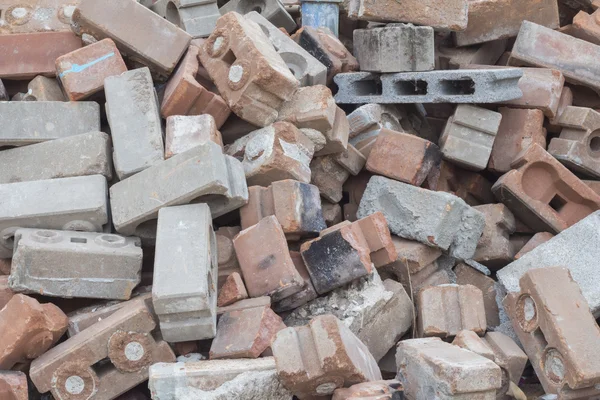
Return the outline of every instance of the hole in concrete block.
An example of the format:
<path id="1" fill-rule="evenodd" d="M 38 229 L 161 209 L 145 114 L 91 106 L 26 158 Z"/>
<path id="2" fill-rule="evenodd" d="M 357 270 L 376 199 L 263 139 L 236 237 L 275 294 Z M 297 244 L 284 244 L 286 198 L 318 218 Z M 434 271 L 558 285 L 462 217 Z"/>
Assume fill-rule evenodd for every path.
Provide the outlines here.
<path id="1" fill-rule="evenodd" d="M 70 242 L 75 243 L 85 243 L 83 244 L 87 243 L 87 239 L 83 238 L 70 238 Z"/>
<path id="2" fill-rule="evenodd" d="M 237 60 L 237 58 L 231 49 L 222 57 L 222 60 L 230 66 Z"/>
<path id="3" fill-rule="evenodd" d="M 440 86 L 442 94 L 447 95 L 469 95 L 474 94 L 475 90 L 475 84 L 473 80 L 469 78 L 464 79 L 450 80 L 440 80 Z"/>
<path id="4" fill-rule="evenodd" d="M 105 375 L 109 373 L 115 369 L 116 368 L 108 358 L 99 361 L 91 366 L 92 369 L 101 380 L 104 375 Z"/>
<path id="5" fill-rule="evenodd" d="M 352 88 L 352 92 L 357 96 L 374 96 L 382 94 L 382 86 L 380 80 L 364 80 L 360 81 L 356 81 L 351 84 Z"/>
<path id="6" fill-rule="evenodd" d="M 552 199 L 549 204 L 558 214 L 562 209 L 567 203 L 568 202 L 564 199 L 558 194 L 556 194 Z"/>
<path id="7" fill-rule="evenodd" d="M 533 337 L 537 345 L 539 350 L 543 350 L 547 347 L 548 343 L 542 330 L 538 327 L 533 333 Z"/>
<path id="8" fill-rule="evenodd" d="M 423 80 L 411 80 L 407 81 L 399 81 L 395 82 L 394 87 L 396 94 L 403 96 L 423 95 L 427 94 L 428 83 Z"/>

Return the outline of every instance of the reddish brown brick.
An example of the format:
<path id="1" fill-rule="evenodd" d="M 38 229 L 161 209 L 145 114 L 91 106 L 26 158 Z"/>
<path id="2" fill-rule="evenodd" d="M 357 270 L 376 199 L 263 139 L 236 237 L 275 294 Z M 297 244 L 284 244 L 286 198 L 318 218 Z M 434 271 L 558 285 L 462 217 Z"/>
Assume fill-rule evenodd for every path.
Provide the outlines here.
<path id="1" fill-rule="evenodd" d="M 221 315 L 217 328 L 217 334 L 212 343 L 210 350 L 210 359 L 233 358 L 257 358 L 270 347 L 272 341 L 277 333 L 286 327 L 281 318 L 272 311 L 270 307 L 256 307 L 238 311 L 231 311 Z"/>
<path id="2" fill-rule="evenodd" d="M 244 283 L 240 274 L 235 272 L 228 276 L 225 282 L 221 287 L 219 291 L 217 302 L 217 306 L 222 307 L 230 305 L 240 300 L 248 298 L 248 293 L 245 287 Z"/>
<path id="3" fill-rule="evenodd" d="M 216 28 L 200 49 L 198 57 L 229 106 L 239 117 L 253 124 L 263 127 L 273 123 L 277 118 L 279 109 L 284 101 L 290 100 L 300 84 L 273 47 L 259 26 L 236 12 L 229 12 L 218 19 Z"/>
<path id="4" fill-rule="evenodd" d="M 163 118 L 175 115 L 194 115 L 209 114 L 214 117 L 217 129 L 223 125 L 231 113 L 231 111 L 221 96 L 213 92 L 208 89 L 210 82 L 204 79 L 199 75 L 200 65 L 197 56 L 200 48 L 194 45 L 190 45 L 186 54 L 166 84 L 164 95 L 161 105 L 161 114 Z"/>
<path id="5" fill-rule="evenodd" d="M 27 376 L 23 372 L 15 371 L 0 371 L 0 398 L 4 400 L 29 400 L 28 391 Z"/>
<path id="6" fill-rule="evenodd" d="M 571 226 L 596 210 L 600 209 L 600 197 L 539 145 L 533 144 L 511 165 L 514 169 L 498 179 L 492 189 L 497 198 L 501 201 L 521 220 L 537 232 L 547 231 L 557 233 Z"/>
<path id="7" fill-rule="evenodd" d="M 367 242 L 370 252 L 370 257 L 374 266 L 378 268 L 395 261 L 399 257 L 392 239 L 385 216 L 381 212 L 377 212 L 355 222 L 359 227 Z"/>
<path id="8" fill-rule="evenodd" d="M 291 259 L 284 233 L 275 216 L 269 216 L 247 229 L 240 232 L 233 241 L 234 246 L 247 289 L 250 297 L 271 296 L 274 301 L 278 301 L 300 291 L 304 285 L 304 281 L 296 269 Z"/>
<path id="9" fill-rule="evenodd" d="M 66 54 L 56 59 L 56 68 L 58 76 L 69 100 L 74 101 L 82 100 L 104 89 L 104 79 L 111 76 L 119 75 L 128 70 L 121 55 L 114 42 L 110 39 L 105 39 Z"/>
<path id="10" fill-rule="evenodd" d="M 582 10 L 573 18 L 573 22 L 567 34 L 595 44 L 600 45 L 600 25 L 599 21 L 600 15 L 600 11 L 597 10 L 591 14 L 589 14 Z"/>
<path id="11" fill-rule="evenodd" d="M 51 77 L 55 76 L 56 72 L 55 62 L 58 57 L 78 49 L 82 47 L 82 40 L 73 33 L 64 31 L 66 32 L 54 32 L 30 33 L 7 35 L 0 35 L 0 59 L 4 61 L 0 65 L 0 78 L 19 79 L 24 79 L 33 78 L 38 75 L 43 75 Z"/>
<path id="12" fill-rule="evenodd" d="M 51 303 L 41 304 L 31 297 L 16 293 L 0 312 L 0 330 L 2 334 L 0 338 L 0 369 L 10 369 L 17 363 L 34 359 L 48 350 L 67 331 L 68 318 L 60 309 Z"/>
<path id="13" fill-rule="evenodd" d="M 544 121 L 544 116 L 542 110 L 528 109 L 518 109 L 502 107 L 498 109 L 502 115 L 502 119 L 492 150 L 491 156 L 487 167 L 492 171 L 500 174 L 508 172 L 511 168 L 511 164 L 520 153 L 531 145 L 536 143 L 545 148 L 546 146 L 546 133 L 543 127 Z"/>
<path id="14" fill-rule="evenodd" d="M 555 235 L 549 232 L 539 232 L 534 235 L 519 251 L 513 258 L 518 259 L 527 253 L 531 251 L 540 245 L 552 239 Z"/>
<path id="15" fill-rule="evenodd" d="M 439 147 L 433 143 L 420 137 L 402 132 L 396 132 L 383 128 L 380 132 L 367 160 L 366 167 L 370 172 L 417 186 L 420 186 L 432 169 L 440 164 L 442 157 Z"/>
<path id="16" fill-rule="evenodd" d="M 422 289 L 417 295 L 418 327 L 419 337 L 431 337 L 452 338 L 461 330 L 471 330 L 482 336 L 485 332 L 487 324 L 482 292 L 477 287 L 470 285 L 442 285 Z"/>
<path id="17" fill-rule="evenodd" d="M 561 95 L 565 81 L 563 74 L 558 70 L 542 68 L 522 68 L 524 74 L 519 81 L 519 87 L 524 95 L 520 98 L 502 103 L 511 107 L 542 110 L 545 116 L 549 118 L 554 118 L 557 113 Z"/>
<path id="18" fill-rule="evenodd" d="M 561 95 L 559 102 L 558 108 L 556 114 L 554 118 L 550 118 L 546 125 L 547 131 L 554 133 L 559 133 L 563 129 L 557 124 L 560 119 L 566 108 L 573 105 L 573 92 L 571 88 L 567 86 L 564 86 Z"/>
<path id="19" fill-rule="evenodd" d="M 357 60 L 338 38 L 326 27 L 316 28 L 309 26 L 302 26 L 292 37 L 296 42 L 327 67 L 327 81 L 328 85 L 332 83 L 333 77 L 339 73 L 355 71 L 359 70 L 359 64 Z"/>
<path id="20" fill-rule="evenodd" d="M 500 323 L 498 305 L 496 299 L 497 292 L 496 290 L 497 284 L 493 279 L 483 274 L 471 267 L 463 263 L 459 263 L 454 269 L 456 276 L 456 283 L 460 285 L 471 285 L 480 289 L 483 295 L 483 302 L 485 310 L 485 314 L 488 328 L 497 327 Z"/>

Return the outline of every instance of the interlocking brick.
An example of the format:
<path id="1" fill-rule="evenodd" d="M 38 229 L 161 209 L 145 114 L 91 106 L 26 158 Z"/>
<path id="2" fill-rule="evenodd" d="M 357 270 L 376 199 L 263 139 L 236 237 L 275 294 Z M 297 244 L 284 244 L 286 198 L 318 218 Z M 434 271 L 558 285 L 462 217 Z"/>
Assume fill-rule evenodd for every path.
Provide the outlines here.
<path id="1" fill-rule="evenodd" d="M 459 105 L 453 115 L 448 121 L 439 142 L 440 148 L 444 158 L 466 169 L 478 171 L 483 170 L 487 167 L 489 159 L 492 149 L 502 118 L 501 114 L 478 107 L 467 105 Z"/>
<path id="2" fill-rule="evenodd" d="M 167 116 L 165 140 L 165 159 L 184 152 L 198 145 L 207 141 L 212 141 L 222 147 L 223 145 L 221 134 L 218 130 L 213 116 L 209 114 L 194 116 Z"/>
<path id="3" fill-rule="evenodd" d="M 66 98 L 61 89 L 59 85 L 57 80 L 40 75 L 38 75 L 28 83 L 28 93 L 36 99 L 36 101 L 66 101 Z"/>
<path id="4" fill-rule="evenodd" d="M 210 349 L 210 359 L 231 358 L 257 358 L 271 346 L 271 342 L 274 338 L 277 332 L 286 327 L 281 318 L 272 311 L 270 307 L 256 307 L 243 310 L 226 312 L 220 317 L 215 338 L 212 342 Z"/>
<path id="5" fill-rule="evenodd" d="M 430 0 L 420 1 L 412 0 L 402 5 L 393 3 L 387 4 L 362 0 L 350 0 L 348 7 L 348 16 L 362 20 L 388 22 L 392 21 L 397 22 L 409 22 L 419 25 L 430 26 L 436 29 L 444 31 L 461 31 L 467 28 L 467 16 L 468 0 L 454 0 L 442 3 Z"/>
<path id="6" fill-rule="evenodd" d="M 559 9 L 556 1 L 550 0 L 486 0 L 469 3 L 468 22 L 466 29 L 455 33 L 456 44 L 461 47 L 499 39 L 516 37 L 523 21 L 530 21 L 554 29 L 559 28 Z"/>
<path id="7" fill-rule="evenodd" d="M 125 72 L 121 74 L 107 77 L 104 82 L 107 102 L 105 107 L 111 130 L 111 136 L 113 144 L 113 157 L 116 173 L 120 180 L 125 179 L 164 160 L 164 147 L 162 135 L 161 121 L 158 109 L 157 99 L 149 69 L 143 68 Z"/>
<path id="8" fill-rule="evenodd" d="M 101 4 L 94 0 L 81 0 L 73 13 L 72 20 L 77 25 L 79 33 L 88 34 L 97 39 L 111 38 L 115 43 L 120 52 L 126 57 L 139 64 L 149 67 L 153 74 L 159 79 L 163 79 L 170 75 L 191 41 L 191 36 L 182 30 L 133 0 L 108 0 Z"/>
<path id="9" fill-rule="evenodd" d="M 432 27 L 426 26 L 415 26 L 411 24 L 390 24 L 386 26 L 368 29 L 354 29 L 353 34 L 353 49 L 360 66 L 360 71 L 382 72 L 386 73 L 395 72 L 428 71 L 434 69 L 434 31 Z"/>
<path id="10" fill-rule="evenodd" d="M 349 130 L 349 124 L 345 113 L 341 108 L 337 107 L 332 95 L 330 89 L 323 85 L 316 85 L 299 89 L 290 100 L 284 103 L 279 112 L 278 121 L 284 121 L 291 122 L 299 128 L 307 128 L 319 131 L 325 138 L 325 145 L 319 149 L 315 148 L 315 155 L 320 156 L 329 154 L 342 152 L 347 149 Z"/>
<path id="11" fill-rule="evenodd" d="M 361 201 L 358 213 L 359 218 L 381 210 L 384 215 L 392 233 L 403 238 L 415 240 L 428 245 L 438 247 L 447 251 L 452 257 L 467 259 L 473 256 L 485 224 L 484 216 L 457 197 L 448 193 L 431 191 L 400 182 L 394 181 L 384 177 L 374 176 L 370 180 Z"/>
<path id="12" fill-rule="evenodd" d="M 503 300 L 514 329 L 528 356 L 539 380 L 542 384 L 546 393 L 558 395 L 565 398 L 593 398 L 599 395 L 600 370 L 596 361 L 598 357 L 598 327 L 589 309 L 588 304 L 567 268 L 554 267 L 528 270 L 520 279 L 521 293 L 511 293 Z"/>
<path id="13" fill-rule="evenodd" d="M 230 305 L 240 300 L 248 299 L 248 294 L 241 276 L 238 272 L 234 272 L 229 275 L 223 285 L 219 289 L 217 301 L 217 306 L 222 307 Z"/>
<path id="14" fill-rule="evenodd" d="M 459 263 L 454 269 L 456 276 L 456 283 L 459 285 L 471 285 L 480 289 L 483 295 L 483 301 L 488 329 L 500 325 L 499 312 L 498 304 L 496 298 L 499 291 L 499 284 L 490 277 L 485 275 L 464 263 Z"/>
<path id="15" fill-rule="evenodd" d="M 178 342 L 213 338 L 216 332 L 217 287 L 218 267 L 216 250 L 216 240 L 212 225 L 212 219 L 208 205 L 204 203 L 162 208 L 158 213 L 158 220 L 152 293 L 154 309 L 159 319 L 161 332 L 164 339 L 170 342 Z M 178 252 L 173 252 L 172 248 L 179 248 Z"/>
<path id="16" fill-rule="evenodd" d="M 511 211 L 503 204 L 488 204 L 484 205 L 476 206 L 473 208 L 483 213 L 486 220 L 484 231 L 478 243 L 475 254 L 472 259 L 483 264 L 488 267 L 494 269 L 498 269 L 513 261 L 516 251 L 513 247 L 510 241 L 510 235 L 514 233 L 516 229 L 516 223 L 515 218 Z"/>
<path id="17" fill-rule="evenodd" d="M 554 232 L 559 232 L 567 228 L 600 208 L 600 197 L 539 145 L 533 144 L 512 163 L 513 170 L 499 178 L 492 188 L 495 195 L 502 202 L 513 212 L 515 216 L 537 232 L 545 231 Z"/>
<path id="18" fill-rule="evenodd" d="M 597 10 L 590 14 L 583 10 L 580 10 L 573 18 L 572 25 L 569 26 L 569 35 L 599 45 L 600 43 L 600 29 L 597 19 L 600 14 Z"/>
<path id="19" fill-rule="evenodd" d="M 358 383 L 381 379 L 381 374 L 373 357 L 363 343 L 335 317 L 331 315 L 314 317 L 307 326 L 284 329 L 278 332 L 272 344 L 272 349 L 276 362 L 279 378 L 284 386 L 300 397 L 315 396 L 332 394 L 336 388 L 348 386 Z"/>
<path id="20" fill-rule="evenodd" d="M 559 101 L 557 112 L 554 118 L 549 119 L 548 123 L 546 126 L 548 131 L 555 133 L 560 133 L 562 127 L 558 126 L 558 122 L 563 114 L 567 107 L 573 106 L 573 91 L 569 86 L 564 86 Z"/>
<path id="21" fill-rule="evenodd" d="M 283 32 L 275 25 L 267 20 L 267 19 L 255 10 L 245 14 L 245 18 L 249 19 L 260 25 L 263 31 L 268 37 L 278 53 L 299 82 L 302 86 L 325 85 L 327 76 L 327 68 L 314 57 L 295 42 L 288 34 Z"/>
<path id="22" fill-rule="evenodd" d="M 269 187 L 253 186 L 249 188 L 249 198 L 248 203 L 240 208 L 241 229 L 245 229 L 257 223 L 266 216 L 274 215 L 280 224 L 288 240 L 297 239 L 303 236 L 317 236 L 326 226 L 321 209 L 320 198 L 318 188 L 312 185 L 292 180 L 274 181 Z"/>
<path id="23" fill-rule="evenodd" d="M 213 217 L 217 217 L 235 209 L 246 203 L 248 194 L 240 163 L 231 157 L 224 155 L 220 146 L 209 141 L 159 163 L 113 185 L 110 189 L 110 194 L 112 217 L 116 230 L 125 235 L 133 234 L 142 223 L 156 219 L 160 208 L 188 203 L 195 199 L 203 201 L 210 206 Z"/>
<path id="24" fill-rule="evenodd" d="M 366 382 L 353 385 L 348 388 L 340 388 L 335 390 L 333 394 L 332 400 L 395 400 L 401 400 L 404 398 L 402 385 L 399 381 L 395 380 L 380 381 Z"/>
<path id="25" fill-rule="evenodd" d="M 503 393 L 506 392 L 511 382 L 518 385 L 528 360 L 527 356 L 515 341 L 506 335 L 500 332 L 489 332 L 482 338 L 492 350 L 494 354 L 496 364 L 500 366 L 502 371 L 502 387 L 499 392 Z"/>
<path id="26" fill-rule="evenodd" d="M 61 56 L 56 59 L 56 65 L 57 75 L 68 98 L 72 101 L 78 101 L 87 98 L 104 89 L 104 79 L 110 76 L 119 75 L 128 70 L 114 42 L 110 39 L 105 39 Z"/>
<path id="27" fill-rule="evenodd" d="M 28 102 L 0 102 L 0 124 L 3 128 L 0 134 L 0 146 L 19 146 L 37 143 L 44 141 L 57 139 L 94 131 L 100 131 L 100 109 L 98 103 L 91 102 L 26 101 Z"/>
<path id="28" fill-rule="evenodd" d="M 600 135 L 596 132 L 600 127 L 600 113 L 590 108 L 576 107 L 567 107 L 559 119 L 558 124 L 563 127 L 559 137 L 551 140 L 548 148 L 548 152 L 571 170 L 596 178 L 600 178 Z"/>
<path id="29" fill-rule="evenodd" d="M 49 296 L 70 298 L 76 297 L 126 300 L 130 298 L 132 289 L 139 284 L 142 266 L 142 252 L 140 238 L 124 237 L 112 234 L 33 229 L 17 229 L 14 238 L 14 252 L 12 260 L 12 269 L 9 281 L 11 289 L 17 292 L 40 293 Z"/>
<path id="30" fill-rule="evenodd" d="M 274 0 L 256 1 L 258 0 L 235 0 L 227 3 L 219 9 L 222 15 L 234 11 L 243 15 L 253 11 L 255 11 L 279 28 L 283 28 L 288 32 L 293 32 L 296 28 L 296 24 L 293 19 L 288 13 L 281 2 Z"/>
<path id="31" fill-rule="evenodd" d="M 4 184 L 0 184 L 0 196 L 3 200 L 0 210 L 0 230 L 2 239 L 0 241 L 0 257 L 7 258 L 12 256 L 14 245 L 14 233 L 17 227 L 102 232 L 108 221 L 107 183 L 105 177 L 98 175 L 66 178 Z"/>
<path id="32" fill-rule="evenodd" d="M 493 146 L 488 165 L 488 169 L 497 173 L 505 173 L 511 170 L 511 164 L 519 154 L 533 144 L 538 144 L 546 149 L 546 132 L 543 127 L 544 123 L 544 116 L 542 110 L 528 109 L 517 109 L 505 107 L 500 107 L 498 111 L 503 116 Z"/>
<path id="33" fill-rule="evenodd" d="M 245 18 L 236 12 L 229 12 L 217 20 L 217 27 L 199 50 L 199 59 L 233 112 L 243 119 L 258 126 L 267 126 L 275 121 L 282 103 L 290 99 L 300 84 L 280 56 L 276 52 L 271 43 L 258 24 Z"/>
<path id="34" fill-rule="evenodd" d="M 216 239 L 218 263 L 218 287 L 220 288 L 225 282 L 228 276 L 234 272 L 241 273 L 233 245 L 233 238 L 240 232 L 241 228 L 239 227 L 220 227 L 216 232 Z"/>
<path id="35" fill-rule="evenodd" d="M 275 181 L 291 179 L 306 183 L 310 182 L 311 171 L 309 165 L 314 152 L 314 143 L 292 124 L 287 122 L 277 122 L 271 125 L 252 132 L 236 141 L 226 150 L 228 154 L 241 160 L 248 185 L 268 186 Z"/>
<path id="36" fill-rule="evenodd" d="M 38 358 L 31 364 L 30 377 L 39 392 L 44 393 L 50 391 L 55 398 L 72 399 L 82 398 L 97 399 L 108 399 L 115 398 L 148 379 L 148 370 L 150 365 L 160 362 L 175 362 L 175 356 L 167 343 L 154 337 L 151 332 L 157 327 L 151 312 L 143 300 L 131 300 L 118 311 L 58 345 Z M 104 358 L 110 361 L 103 363 Z"/>
<path id="37" fill-rule="evenodd" d="M 487 325 L 482 292 L 479 288 L 471 285 L 442 285 L 422 289 L 417 295 L 418 325 L 419 336 L 426 337 L 436 336 L 443 338 L 449 338 L 454 336 L 460 331 L 464 329 L 473 331 L 480 335 L 485 333 Z"/>
<path id="38" fill-rule="evenodd" d="M 191 44 L 181 62 L 171 76 L 166 85 L 160 111 L 163 118 L 167 118 L 176 115 L 194 115 L 209 114 L 214 117 L 217 128 L 219 128 L 223 125 L 230 115 L 231 111 L 221 96 L 211 91 L 207 87 L 210 83 L 199 74 L 200 67 L 198 59 L 199 46 Z"/>
<path id="39" fill-rule="evenodd" d="M 288 247 L 283 230 L 275 216 L 269 216 L 264 218 L 255 225 L 242 231 L 234 238 L 233 243 L 248 292 L 251 297 L 257 297 L 266 295 L 270 296 L 274 301 L 278 301 L 299 291 L 304 287 L 304 281 L 296 269 L 290 256 Z"/>
<path id="40" fill-rule="evenodd" d="M 359 64 L 357 60 L 341 41 L 326 27 L 321 27 L 317 28 L 310 26 L 303 26 L 297 32 L 292 35 L 293 39 L 327 68 L 327 84 L 329 85 L 333 82 L 333 77 L 339 73 L 344 72 L 355 71 L 359 69 Z"/>
<path id="41" fill-rule="evenodd" d="M 380 132 L 371 150 L 367 159 L 366 167 L 370 172 L 417 186 L 420 186 L 429 174 L 431 170 L 440 164 L 442 155 L 438 146 L 429 141 L 407 133 L 393 131 L 383 128 Z M 397 162 L 401 159 L 402 163 Z"/>
<path id="42" fill-rule="evenodd" d="M 26 295 L 16 294 L 0 311 L 0 328 L 3 333 L 0 339 L 0 368 L 4 370 L 10 369 L 17 363 L 34 359 L 42 355 L 59 340 L 66 330 L 68 321 L 66 315 L 56 306 L 52 304 L 41 304 L 36 300 Z"/>
<path id="43" fill-rule="evenodd" d="M 70 27 L 71 17 L 75 7 L 74 3 L 70 0 L 2 0 L 0 3 L 0 9 L 5 10 L 0 18 L 0 33 L 4 35 L 21 33 L 52 32 L 70 31 Z"/>
<path id="44" fill-rule="evenodd" d="M 2 371 L 0 374 L 0 397 L 7 400 L 28 400 L 28 388 L 27 377 L 25 373 L 18 371 Z"/>
<path id="45" fill-rule="evenodd" d="M 353 145 L 348 145 L 348 149 L 342 153 L 319 157 L 315 157 L 310 164 L 311 174 L 311 183 L 319 188 L 321 196 L 331 202 L 339 202 L 342 198 L 342 187 L 351 175 L 357 175 L 362 169 L 366 163 L 366 159 Z"/>
<path id="46" fill-rule="evenodd" d="M 523 246 L 515 256 L 515 260 L 516 260 L 537 247 L 542 244 L 553 238 L 555 235 L 549 232 L 538 232 Z"/>
<path id="47" fill-rule="evenodd" d="M 110 151 L 110 136 L 102 132 L 92 132 L 43 142 L 31 145 L 0 151 L 0 164 L 12 167 L 0 169 L 0 183 L 7 183 L 90 175 L 103 175 L 108 179 L 112 179 L 112 161 Z"/>
<path id="48" fill-rule="evenodd" d="M 406 396 L 411 399 L 420 400 L 430 399 L 433 393 L 440 398 L 449 399 L 471 399 L 492 400 L 496 398 L 496 390 L 501 388 L 501 370 L 493 361 L 472 352 L 442 341 L 438 338 L 404 340 L 398 344 L 396 358 L 398 373 L 397 379 L 402 382 Z"/>
<path id="49" fill-rule="evenodd" d="M 598 77 L 600 68 L 593 62 L 600 54 L 600 47 L 596 45 L 528 21 L 524 20 L 511 53 L 508 65 L 519 66 L 523 65 L 550 68 L 562 72 L 567 82 L 579 85 L 584 85 L 595 90 L 600 90 L 600 81 Z M 586 68 L 580 68 L 580 65 L 586 65 Z"/>
<path id="50" fill-rule="evenodd" d="M 178 400 L 183 396 L 197 397 L 208 400 L 231 399 L 248 400 L 254 398 L 278 400 L 291 400 L 293 396 L 282 384 L 278 378 L 274 357 L 262 357 L 257 359 L 211 360 L 195 362 L 175 363 L 161 363 L 155 364 L 150 367 L 149 387 L 153 397 L 165 400 Z"/>
<path id="51" fill-rule="evenodd" d="M 300 291 L 280 301 L 273 305 L 273 309 L 277 312 L 289 311 L 297 308 L 313 300 L 318 297 L 311 280 L 310 275 L 303 260 L 300 252 L 294 251 L 290 251 L 290 256 L 296 269 L 304 281 L 305 285 Z"/>
<path id="52" fill-rule="evenodd" d="M 33 78 L 38 75 L 43 75 L 51 77 L 55 76 L 56 71 L 55 64 L 56 58 L 82 47 L 82 40 L 70 31 L 62 32 L 49 32 L 8 34 L 0 34 L 0 58 L 4 60 L 0 68 L 0 78 L 19 79 L 24 79 Z"/>

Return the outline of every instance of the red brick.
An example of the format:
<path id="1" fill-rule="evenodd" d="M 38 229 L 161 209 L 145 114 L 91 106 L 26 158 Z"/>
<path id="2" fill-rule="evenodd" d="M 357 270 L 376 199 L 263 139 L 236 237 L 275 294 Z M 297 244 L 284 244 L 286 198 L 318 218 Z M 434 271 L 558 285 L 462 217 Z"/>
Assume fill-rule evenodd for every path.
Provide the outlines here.
<path id="1" fill-rule="evenodd" d="M 547 232 L 539 232 L 534 235 L 520 250 L 515 256 L 515 260 L 518 259 L 527 253 L 531 251 L 540 245 L 546 242 L 554 237 L 554 234 Z"/>
<path id="2" fill-rule="evenodd" d="M 0 371 L 0 399 L 5 400 L 28 400 L 28 391 L 27 376 L 23 372 L 15 371 Z"/>
<path id="3" fill-rule="evenodd" d="M 248 298 L 248 294 L 243 281 L 239 273 L 235 272 L 228 276 L 224 284 L 219 290 L 218 298 L 217 302 L 217 306 L 221 307 L 230 305 L 240 300 Z"/>

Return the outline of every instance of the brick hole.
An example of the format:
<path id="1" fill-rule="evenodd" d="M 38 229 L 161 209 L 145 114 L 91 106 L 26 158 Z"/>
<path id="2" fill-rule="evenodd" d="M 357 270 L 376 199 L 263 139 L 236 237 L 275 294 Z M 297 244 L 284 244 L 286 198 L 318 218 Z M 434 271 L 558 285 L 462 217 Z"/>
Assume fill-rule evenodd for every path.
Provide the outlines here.
<path id="1" fill-rule="evenodd" d="M 361 81 L 352 82 L 353 91 L 355 92 L 357 96 L 367 96 L 382 95 L 382 86 L 380 80 L 363 80 Z"/>
<path id="2" fill-rule="evenodd" d="M 83 243 L 83 244 L 87 243 L 87 239 L 83 238 L 70 238 L 70 242 L 73 243 Z"/>
<path id="3" fill-rule="evenodd" d="M 469 78 L 464 79 L 450 80 L 440 80 L 440 87 L 443 95 L 469 95 L 474 94 L 475 90 L 475 84 L 473 80 Z"/>
<path id="4" fill-rule="evenodd" d="M 167 5 L 166 12 L 166 19 L 170 22 L 177 26 L 181 26 L 181 22 L 178 10 L 176 6 L 173 1 L 169 1 Z"/>
<path id="5" fill-rule="evenodd" d="M 109 373 L 116 368 L 108 358 L 106 358 L 99 361 L 91 366 L 92 369 L 100 379 L 105 375 Z"/>
<path id="6" fill-rule="evenodd" d="M 548 344 L 548 343 L 542 330 L 538 327 L 533 333 L 533 337 L 539 349 L 542 350 L 546 348 Z"/>
<path id="7" fill-rule="evenodd" d="M 591 139 L 589 145 L 591 150 L 595 152 L 600 151 L 600 136 L 596 136 Z"/>
<path id="8" fill-rule="evenodd" d="M 559 214 L 562 209 L 567 203 L 568 202 L 559 195 L 557 193 L 552 199 L 549 204 L 551 208 L 555 210 Z"/>
<path id="9" fill-rule="evenodd" d="M 426 95 L 428 90 L 428 83 L 423 80 L 410 80 L 408 81 L 398 81 L 394 83 L 395 91 L 397 95 L 407 96 L 420 95 Z"/>

